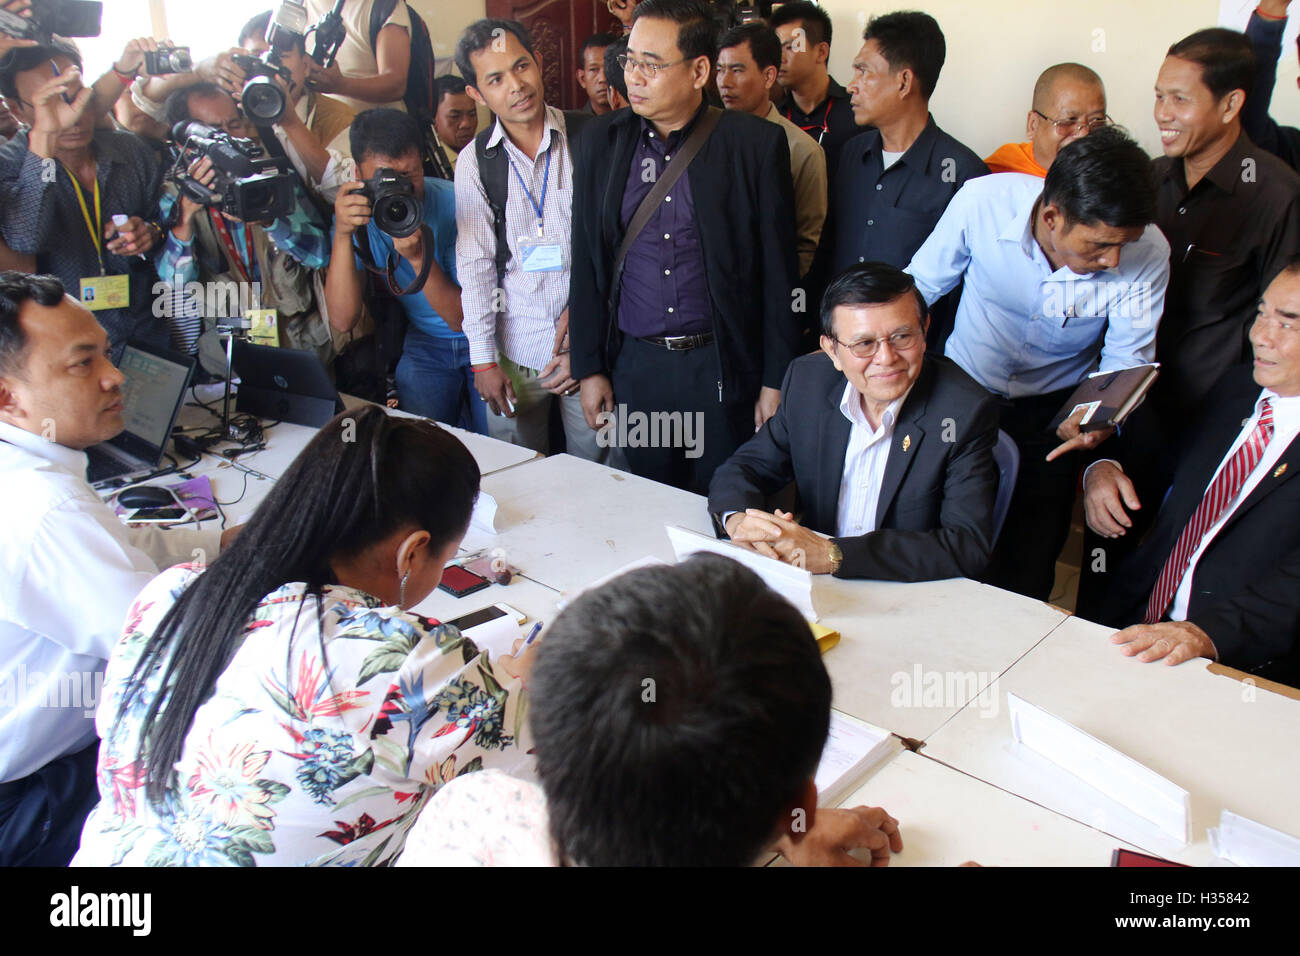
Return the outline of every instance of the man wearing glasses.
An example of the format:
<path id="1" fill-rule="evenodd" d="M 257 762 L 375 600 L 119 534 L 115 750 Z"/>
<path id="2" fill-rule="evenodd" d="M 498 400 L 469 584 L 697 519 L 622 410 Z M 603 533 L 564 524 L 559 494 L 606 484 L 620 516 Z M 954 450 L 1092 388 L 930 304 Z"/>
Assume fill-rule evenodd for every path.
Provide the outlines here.
<path id="1" fill-rule="evenodd" d="M 610 414 L 643 417 L 679 413 L 702 428 L 702 447 L 626 447 L 628 463 L 636 474 L 703 494 L 715 468 L 776 411 L 785 369 L 798 350 L 803 293 L 796 289 L 795 223 L 790 154 L 785 135 L 777 125 L 736 109 L 710 114 L 702 93 L 709 81 L 717 34 L 710 8 L 698 0 L 646 0 L 638 5 L 623 65 L 631 108 L 593 119 L 574 145 L 573 258 L 569 303 L 573 377 L 580 380 L 583 411 L 591 429 L 611 428 Z M 630 241 L 620 270 L 615 259 L 635 213 L 705 121 L 716 122 L 691 163 L 649 212 L 650 217 Z"/>
<path id="2" fill-rule="evenodd" d="M 1111 123 L 1106 113 L 1106 96 L 1101 78 L 1090 68 L 1076 63 L 1062 63 L 1050 67 L 1041 74 L 1034 87 L 1032 106 L 1026 120 L 1027 142 L 1005 144 L 986 159 L 990 172 L 1019 172 L 1043 178 L 1061 148 L 1097 128 Z"/>
<path id="3" fill-rule="evenodd" d="M 987 563 L 995 533 L 992 520 L 998 475 L 991 453 L 998 433 L 996 400 L 950 360 L 925 355 L 926 305 L 910 276 L 891 265 L 871 262 L 854 266 L 831 282 L 821 304 L 821 351 L 795 359 L 787 373 L 777 414 L 716 472 L 710 490 L 709 510 L 733 542 L 808 570 L 848 578 L 915 581 L 979 575 Z M 798 486 L 804 522 L 783 511 L 768 512 L 768 499 L 793 481 Z"/>
<path id="4" fill-rule="evenodd" d="M 1093 465 L 1084 477 L 1087 524 L 1105 539 L 1137 537 L 1133 511 L 1140 506 L 1159 511 L 1153 527 L 1131 559 L 1112 574 L 1098 620 L 1124 629 L 1111 638 L 1123 653 L 1144 662 L 1160 660 L 1169 665 L 1200 656 L 1295 686 L 1300 680 L 1300 480 L 1300 368 L 1300 261 L 1291 261 L 1265 290 L 1249 333 L 1254 362 L 1232 368 L 1218 381 L 1176 455 L 1176 468 L 1164 474 L 1154 496 L 1140 497 L 1128 473 L 1134 447 L 1127 430 L 1117 455 L 1126 463 L 1106 459 Z"/>

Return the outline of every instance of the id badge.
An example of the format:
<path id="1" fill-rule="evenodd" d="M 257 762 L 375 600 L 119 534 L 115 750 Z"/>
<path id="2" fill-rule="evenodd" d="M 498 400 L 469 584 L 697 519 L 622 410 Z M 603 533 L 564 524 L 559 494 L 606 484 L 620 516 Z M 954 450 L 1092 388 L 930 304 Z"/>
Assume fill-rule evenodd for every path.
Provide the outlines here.
<path id="1" fill-rule="evenodd" d="M 111 275 L 88 277 L 80 279 L 80 303 L 89 310 L 96 311 L 130 307 L 130 292 L 129 275 Z"/>
<path id="2" fill-rule="evenodd" d="M 523 272 L 556 272 L 562 270 L 562 250 L 560 242 L 524 236 L 519 238 L 519 249 Z"/>
<path id="3" fill-rule="evenodd" d="M 249 339 L 253 344 L 279 347 L 279 339 L 277 321 L 277 309 L 263 309 L 261 310 L 250 310 L 245 313 L 245 318 L 249 320 Z"/>

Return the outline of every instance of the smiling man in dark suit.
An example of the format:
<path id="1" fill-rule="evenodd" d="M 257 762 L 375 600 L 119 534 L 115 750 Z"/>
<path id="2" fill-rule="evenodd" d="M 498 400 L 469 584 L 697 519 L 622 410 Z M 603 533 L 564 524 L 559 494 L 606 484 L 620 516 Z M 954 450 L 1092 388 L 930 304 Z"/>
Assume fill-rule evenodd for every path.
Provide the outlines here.
<path id="1" fill-rule="evenodd" d="M 952 362 L 925 355 L 926 306 L 910 276 L 885 263 L 862 263 L 832 281 L 821 302 L 822 350 L 793 361 L 782 386 L 783 400 L 775 416 L 714 474 L 708 507 L 733 541 L 769 556 L 839 577 L 915 581 L 977 575 L 984 570 L 992 547 L 997 471 L 992 452 L 998 434 L 995 399 Z M 795 481 L 804 508 L 804 525 L 785 512 L 767 513 L 765 499 Z"/>
<path id="2" fill-rule="evenodd" d="M 703 493 L 715 468 L 775 412 L 786 367 L 799 349 L 800 315 L 794 312 L 796 276 L 794 203 L 789 150 L 782 128 L 744 112 L 710 110 L 704 99 L 716 43 L 716 27 L 708 5 L 698 0 L 644 0 L 636 9 L 624 71 L 631 108 L 591 120 L 575 145 L 570 306 L 571 374 L 581 381 L 582 406 L 591 429 L 606 425 L 617 401 L 620 416 L 680 413 L 697 416 L 703 428 L 702 448 L 626 447 L 630 469 L 645 477 Z M 694 159 L 661 199 L 654 189 L 686 160 L 693 137 L 715 124 Z M 642 202 L 654 211 L 638 233 L 633 227 Z M 634 231 L 621 269 L 615 252 Z"/>
<path id="3" fill-rule="evenodd" d="M 1112 638 L 1129 656 L 1175 664 L 1199 656 L 1293 684 L 1300 680 L 1300 485 L 1293 479 L 1300 466 L 1300 262 L 1293 260 L 1265 290 L 1249 335 L 1254 363 L 1229 369 L 1219 381 L 1186 434 L 1169 489 L 1151 531 L 1133 555 L 1110 575 L 1100 621 L 1123 629 Z M 1128 512 L 1143 506 L 1134 486 L 1117 460 L 1096 461 L 1084 477 L 1088 526 L 1111 540 L 1125 535 L 1133 523 Z"/>

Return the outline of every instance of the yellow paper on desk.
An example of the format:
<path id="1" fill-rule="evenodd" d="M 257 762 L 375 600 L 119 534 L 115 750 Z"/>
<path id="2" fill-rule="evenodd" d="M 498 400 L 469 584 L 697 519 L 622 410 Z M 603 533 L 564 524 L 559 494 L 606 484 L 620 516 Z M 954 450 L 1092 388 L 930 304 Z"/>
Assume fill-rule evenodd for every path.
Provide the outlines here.
<path id="1" fill-rule="evenodd" d="M 809 622 L 810 628 L 817 642 L 820 652 L 824 654 L 840 642 L 840 633 L 816 622 Z"/>

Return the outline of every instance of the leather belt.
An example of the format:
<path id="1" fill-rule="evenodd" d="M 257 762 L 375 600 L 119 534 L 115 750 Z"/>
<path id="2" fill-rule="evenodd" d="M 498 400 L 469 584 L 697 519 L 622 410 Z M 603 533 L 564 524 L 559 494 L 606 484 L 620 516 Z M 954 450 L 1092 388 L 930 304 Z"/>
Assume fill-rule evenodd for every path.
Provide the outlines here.
<path id="1" fill-rule="evenodd" d="M 712 343 L 715 335 L 710 331 L 702 334 L 681 336 L 651 336 L 641 337 L 641 341 L 672 351 L 686 351 Z"/>

